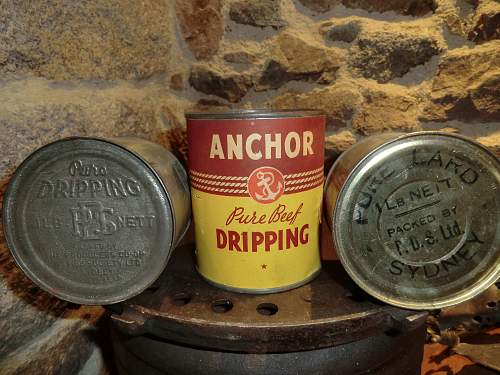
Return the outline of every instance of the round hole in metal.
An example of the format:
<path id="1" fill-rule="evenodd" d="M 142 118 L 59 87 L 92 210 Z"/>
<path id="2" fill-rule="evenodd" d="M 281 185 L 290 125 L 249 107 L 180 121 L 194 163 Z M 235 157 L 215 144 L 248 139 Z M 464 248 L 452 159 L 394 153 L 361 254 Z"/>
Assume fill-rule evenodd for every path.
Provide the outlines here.
<path id="1" fill-rule="evenodd" d="M 259 314 L 268 316 L 275 315 L 278 311 L 278 306 L 272 303 L 262 303 L 258 305 L 256 310 Z"/>
<path id="2" fill-rule="evenodd" d="M 172 303 L 177 306 L 183 306 L 187 304 L 191 301 L 191 296 L 189 293 L 185 292 L 179 292 L 175 294 L 174 294 L 172 298 Z"/>
<path id="3" fill-rule="evenodd" d="M 212 303 L 212 310 L 217 313 L 225 313 L 229 311 L 233 308 L 233 304 L 230 300 L 226 299 L 219 299 L 221 300 L 217 300 Z"/>

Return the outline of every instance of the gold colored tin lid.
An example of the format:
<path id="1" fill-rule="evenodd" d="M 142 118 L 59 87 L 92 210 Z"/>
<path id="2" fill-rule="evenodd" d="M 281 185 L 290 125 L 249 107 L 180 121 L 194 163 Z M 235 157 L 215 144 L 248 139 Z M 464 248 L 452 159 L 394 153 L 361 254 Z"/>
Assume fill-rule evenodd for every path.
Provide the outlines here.
<path id="1" fill-rule="evenodd" d="M 485 290 L 500 277 L 500 161 L 484 147 L 465 138 L 442 133 L 421 132 L 403 136 L 379 146 L 362 159 L 350 173 L 338 196 L 333 217 L 333 234 L 338 255 L 348 273 L 360 287 L 378 299 L 399 307 L 414 309 L 434 309 L 452 305 L 465 301 Z"/>

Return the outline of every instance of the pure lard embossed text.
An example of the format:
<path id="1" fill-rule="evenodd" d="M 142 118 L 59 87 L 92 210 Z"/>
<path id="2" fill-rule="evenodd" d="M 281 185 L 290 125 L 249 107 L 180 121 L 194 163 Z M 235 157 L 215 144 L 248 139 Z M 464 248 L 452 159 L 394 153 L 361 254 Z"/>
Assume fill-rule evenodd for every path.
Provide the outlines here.
<path id="1" fill-rule="evenodd" d="M 436 151 L 430 158 L 422 158 L 417 149 L 412 150 L 412 163 L 411 167 L 438 167 L 443 170 L 451 172 L 452 175 L 458 177 L 458 181 L 468 185 L 472 185 L 476 183 L 479 178 L 479 173 L 475 170 L 467 165 L 463 162 L 452 157 L 446 157 L 442 156 L 440 151 Z M 389 170 L 386 168 L 381 168 L 377 175 L 373 176 L 365 191 L 360 191 L 360 198 L 355 205 L 354 220 L 359 224 L 368 224 L 367 211 L 372 204 L 376 193 L 377 193 L 378 186 L 382 185 L 388 181 L 393 177 L 398 176 L 395 170 Z M 390 210 L 389 202 L 384 201 L 381 203 L 376 202 L 376 207 L 380 212 L 385 205 Z M 449 182 L 450 178 L 435 181 L 440 184 L 445 184 L 450 187 Z M 423 194 L 420 192 L 414 192 L 413 195 L 418 195 Z M 436 189 L 439 189 L 439 185 L 436 184 Z M 423 193 L 426 194 L 425 190 Z"/>
<path id="2" fill-rule="evenodd" d="M 357 224 L 365 225 L 375 218 L 379 223 L 379 235 L 386 247 L 392 249 L 394 257 L 388 266 L 388 272 L 394 276 L 421 277 L 429 279 L 457 270 L 466 262 L 471 262 L 479 250 L 475 246 L 483 243 L 477 228 L 466 222 L 466 212 L 461 210 L 461 198 L 463 186 L 473 186 L 480 178 L 480 173 L 463 161 L 440 151 L 423 153 L 414 148 L 409 159 L 410 163 L 402 171 L 383 168 L 369 180 L 367 186 L 361 193 L 353 211 L 353 219 Z M 406 182 L 392 191 L 388 196 L 379 196 L 385 183 L 394 184 L 398 177 L 412 168 L 433 168 L 438 172 L 429 175 L 427 180 L 418 179 L 411 183 Z M 377 212 L 374 216 L 369 214 L 369 209 Z M 449 249 L 455 249 L 450 254 Z"/>

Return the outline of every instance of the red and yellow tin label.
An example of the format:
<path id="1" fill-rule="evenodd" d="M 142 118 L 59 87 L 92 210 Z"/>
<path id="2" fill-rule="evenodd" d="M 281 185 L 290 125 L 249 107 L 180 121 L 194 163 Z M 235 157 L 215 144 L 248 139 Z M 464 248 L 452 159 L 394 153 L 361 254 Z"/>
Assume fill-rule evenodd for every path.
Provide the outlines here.
<path id="1" fill-rule="evenodd" d="M 319 114 L 310 116 L 262 119 L 232 119 L 188 118 L 189 165 L 196 241 L 198 270 L 209 281 L 223 287 L 244 292 L 270 292 L 288 289 L 304 283 L 317 274 L 320 268 L 319 231 L 323 185 L 324 135 L 325 118 Z"/>

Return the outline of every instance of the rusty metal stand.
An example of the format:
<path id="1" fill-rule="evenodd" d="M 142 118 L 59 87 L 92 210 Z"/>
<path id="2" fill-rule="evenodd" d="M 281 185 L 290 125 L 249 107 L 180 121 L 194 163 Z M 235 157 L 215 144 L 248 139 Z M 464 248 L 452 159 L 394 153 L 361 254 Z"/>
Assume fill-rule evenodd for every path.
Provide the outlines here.
<path id="1" fill-rule="evenodd" d="M 419 374 L 425 335 L 425 313 L 403 310 L 374 301 L 355 286 L 338 262 L 326 262 L 320 276 L 309 284 L 290 291 L 268 295 L 249 295 L 223 291 L 208 284 L 194 270 L 193 247 L 182 247 L 175 252 L 166 270 L 154 286 L 133 299 L 112 307 L 112 334 L 117 366 L 121 375 L 172 374 L 180 375 L 213 374 L 243 375 L 250 374 L 364 374 Z"/>

